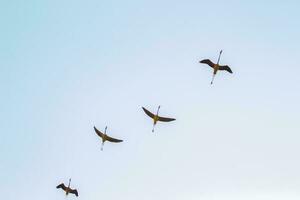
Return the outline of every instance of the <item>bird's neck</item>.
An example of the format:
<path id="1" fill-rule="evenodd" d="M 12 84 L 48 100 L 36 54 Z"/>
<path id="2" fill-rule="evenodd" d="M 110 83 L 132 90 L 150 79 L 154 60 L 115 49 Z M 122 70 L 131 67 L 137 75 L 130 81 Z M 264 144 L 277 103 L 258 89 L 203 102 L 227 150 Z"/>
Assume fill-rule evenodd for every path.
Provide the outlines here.
<path id="1" fill-rule="evenodd" d="M 160 109 L 160 106 L 157 111 L 156 115 L 157 117 Z"/>
<path id="2" fill-rule="evenodd" d="M 220 59 L 222 52 L 223 51 L 220 51 L 217 63 L 218 66 Z"/>

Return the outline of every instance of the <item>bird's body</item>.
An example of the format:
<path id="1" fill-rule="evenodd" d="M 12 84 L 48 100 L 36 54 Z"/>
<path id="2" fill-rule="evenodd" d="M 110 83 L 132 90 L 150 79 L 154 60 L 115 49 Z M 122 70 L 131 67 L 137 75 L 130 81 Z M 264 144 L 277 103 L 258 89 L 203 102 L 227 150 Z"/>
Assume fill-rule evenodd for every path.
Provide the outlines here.
<path id="1" fill-rule="evenodd" d="M 219 65 L 220 57 L 222 53 L 222 51 L 220 51 L 219 58 L 218 57 L 218 62 L 216 64 L 211 61 L 212 60 L 207 59 L 201 60 L 200 63 L 206 64 L 213 68 L 214 72 L 213 73 L 213 77 L 211 83 L 212 85 L 215 76 L 219 70 L 224 70 L 230 73 L 233 73 L 229 66 L 227 65 Z"/>
<path id="2" fill-rule="evenodd" d="M 122 140 L 116 139 L 111 137 L 106 134 L 107 127 L 105 127 L 105 130 L 103 134 L 101 131 L 99 131 L 94 125 L 94 129 L 97 135 L 102 139 L 102 143 L 101 150 L 103 150 L 104 142 L 107 141 L 115 143 L 119 143 L 124 141 Z"/>
<path id="3" fill-rule="evenodd" d="M 219 69 L 219 65 L 217 64 L 215 64 L 213 68 L 214 68 L 214 74 L 217 74 L 217 72 Z"/>
<path id="4" fill-rule="evenodd" d="M 158 115 L 160 107 L 161 106 L 159 106 L 156 114 L 154 114 L 147 110 L 146 108 L 142 107 L 142 108 L 147 115 L 151 118 L 153 119 L 153 127 L 152 132 L 154 132 L 154 128 L 158 121 L 164 122 L 168 122 L 176 120 L 174 118 L 170 118 L 162 117 Z"/>
<path id="5" fill-rule="evenodd" d="M 66 196 L 70 193 L 76 195 L 78 198 L 78 191 L 75 189 L 71 189 L 70 187 L 71 179 L 69 179 L 69 183 L 67 188 L 64 184 L 65 183 L 62 183 L 55 187 L 58 189 L 60 188 L 65 191 Z"/>
<path id="6" fill-rule="evenodd" d="M 156 124 L 159 119 L 159 117 L 160 116 L 156 115 L 153 117 L 154 124 Z"/>

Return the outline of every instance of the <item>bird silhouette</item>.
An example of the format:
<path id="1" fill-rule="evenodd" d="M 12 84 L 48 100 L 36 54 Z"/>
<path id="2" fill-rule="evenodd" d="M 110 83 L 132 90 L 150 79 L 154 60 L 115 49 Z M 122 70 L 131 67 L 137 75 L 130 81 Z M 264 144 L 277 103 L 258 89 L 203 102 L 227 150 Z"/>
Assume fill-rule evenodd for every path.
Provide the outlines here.
<path id="1" fill-rule="evenodd" d="M 218 70 L 224 70 L 230 73 L 234 73 L 232 71 L 228 65 L 219 65 L 220 58 L 222 53 L 222 49 L 219 54 L 219 55 L 218 59 L 217 64 L 214 63 L 208 59 L 205 59 L 198 62 L 206 64 L 208 65 L 214 69 L 213 75 L 211 83 L 212 85 L 215 77 L 215 74 L 216 76 Z"/>
<path id="2" fill-rule="evenodd" d="M 78 193 L 76 189 L 71 189 L 70 187 L 71 179 L 69 179 L 68 187 L 65 186 L 64 183 L 62 183 L 55 187 L 58 189 L 60 188 L 65 191 L 66 196 L 70 193 L 71 193 L 77 196 L 78 198 Z"/>
<path id="3" fill-rule="evenodd" d="M 158 115 L 160 108 L 160 106 L 158 106 L 158 109 L 156 114 L 154 114 L 147 110 L 146 108 L 142 107 L 142 108 L 147 115 L 151 118 L 153 119 L 153 125 L 152 132 L 154 132 L 155 125 L 156 125 L 158 121 L 164 122 L 168 122 L 176 120 L 177 119 L 172 118 L 162 117 Z"/>
<path id="4" fill-rule="evenodd" d="M 111 137 L 107 135 L 106 136 L 107 127 L 106 125 L 104 133 L 100 132 L 102 131 L 99 131 L 94 125 L 94 129 L 97 135 L 102 138 L 102 141 L 101 150 L 103 150 L 104 142 L 107 141 L 115 143 L 119 143 L 124 141 L 122 140 L 116 139 Z"/>

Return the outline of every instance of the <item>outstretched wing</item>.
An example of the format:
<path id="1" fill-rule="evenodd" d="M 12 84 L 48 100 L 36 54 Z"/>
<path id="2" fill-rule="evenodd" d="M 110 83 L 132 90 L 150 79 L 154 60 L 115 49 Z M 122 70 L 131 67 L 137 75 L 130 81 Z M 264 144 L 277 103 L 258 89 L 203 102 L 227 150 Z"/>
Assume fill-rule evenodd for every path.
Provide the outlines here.
<path id="1" fill-rule="evenodd" d="M 94 129 L 96 133 L 99 137 L 103 138 L 103 135 L 105 135 L 101 132 L 94 126 Z"/>
<path id="2" fill-rule="evenodd" d="M 72 189 L 68 192 L 74 194 L 78 197 L 78 193 L 76 189 L 72 190 L 74 189 Z"/>
<path id="3" fill-rule="evenodd" d="M 176 120 L 177 119 L 172 118 L 160 117 L 159 115 L 158 120 L 164 122 L 168 122 Z"/>
<path id="4" fill-rule="evenodd" d="M 66 186 L 62 183 L 57 186 L 56 187 L 58 190 L 60 188 L 64 190 L 65 191 L 66 190 Z"/>
<path id="5" fill-rule="evenodd" d="M 229 66 L 225 65 L 223 66 L 219 66 L 219 70 L 225 70 L 229 72 L 229 73 L 233 73 Z"/>
<path id="6" fill-rule="evenodd" d="M 123 140 L 116 139 L 111 137 L 107 135 L 105 135 L 105 139 L 108 141 L 116 143 L 123 142 Z"/>
<path id="7" fill-rule="evenodd" d="M 155 115 L 143 107 L 142 108 L 147 115 L 153 119 Z"/>
<path id="8" fill-rule="evenodd" d="M 214 63 L 208 59 L 203 59 L 205 60 L 201 60 L 200 63 L 203 63 L 208 65 L 213 68 L 214 68 Z"/>

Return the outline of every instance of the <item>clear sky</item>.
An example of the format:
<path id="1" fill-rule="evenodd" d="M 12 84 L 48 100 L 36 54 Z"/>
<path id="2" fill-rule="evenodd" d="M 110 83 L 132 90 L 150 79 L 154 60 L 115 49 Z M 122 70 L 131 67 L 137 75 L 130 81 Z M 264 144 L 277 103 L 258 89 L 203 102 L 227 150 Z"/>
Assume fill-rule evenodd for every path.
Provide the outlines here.
<path id="1" fill-rule="evenodd" d="M 0 147 L 0 184 L 1 200 L 44 200 L 65 199 L 63 192 L 54 188 L 59 182 L 67 182 L 71 176 L 73 187 L 77 188 L 81 200 L 164 200 L 168 199 L 177 200 L 254 200 L 300 199 L 300 133 L 299 116 L 300 110 L 299 49 L 300 22 L 299 1 L 213 1 L 192 0 L 182 1 L 145 1 L 53 0 L 49 1 L 29 0 L 1 0 L 0 5 L 1 42 L 0 49 L 1 132 Z M 224 49 L 220 64 L 228 64 L 235 74 L 219 73 L 216 77 L 214 85 L 210 85 L 212 69 L 197 62 L 205 58 L 216 61 L 220 49 Z M 166 124 L 158 123 L 155 134 L 151 133 L 151 120 L 142 112 L 141 105 L 154 112 L 161 105 L 161 115 L 175 117 L 176 121 Z M 102 131 L 107 124 L 109 135 L 125 140 L 120 144 L 105 144 L 104 151 L 100 150 L 101 144 L 93 129 L 94 125 Z"/>

